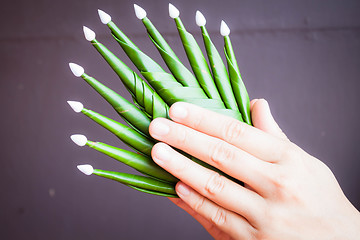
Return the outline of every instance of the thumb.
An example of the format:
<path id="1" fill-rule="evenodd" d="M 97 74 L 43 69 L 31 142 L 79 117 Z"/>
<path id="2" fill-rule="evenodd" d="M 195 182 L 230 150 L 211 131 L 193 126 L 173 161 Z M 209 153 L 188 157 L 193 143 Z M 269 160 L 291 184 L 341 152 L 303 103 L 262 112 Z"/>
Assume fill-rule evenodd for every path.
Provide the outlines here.
<path id="1" fill-rule="evenodd" d="M 270 108 L 268 102 L 264 99 L 255 99 L 251 101 L 251 113 L 253 125 L 257 128 L 272 135 L 280 138 L 286 140 L 288 140 L 287 136 L 284 134 L 278 125 L 275 121 L 271 113 Z"/>

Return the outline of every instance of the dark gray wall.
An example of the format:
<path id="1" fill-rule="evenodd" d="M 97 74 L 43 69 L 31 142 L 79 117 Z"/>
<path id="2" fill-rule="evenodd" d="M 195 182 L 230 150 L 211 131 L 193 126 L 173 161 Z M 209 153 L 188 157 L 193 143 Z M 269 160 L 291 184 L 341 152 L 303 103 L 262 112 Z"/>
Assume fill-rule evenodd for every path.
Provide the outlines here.
<path id="1" fill-rule="evenodd" d="M 69 136 L 74 133 L 83 133 L 91 139 L 105 142 L 118 146 L 124 146 L 115 137 L 80 114 L 76 114 L 66 105 L 66 100 L 80 100 L 88 107 L 115 119 L 119 119 L 110 107 L 88 86 L 80 79 L 74 77 L 68 69 L 68 62 L 72 61 L 83 65 L 87 72 L 129 98 L 119 80 L 89 43 L 83 38 L 82 25 L 86 25 L 97 32 L 99 40 L 106 44 L 132 67 L 125 55 L 110 36 L 107 28 L 100 23 L 96 11 L 98 7 L 111 14 L 114 21 L 146 52 L 162 63 L 155 49 L 149 41 L 142 25 L 133 12 L 132 1 L 109 0 L 97 1 L 20 1 L 2 1 L 0 20 L 0 82 L 1 122 L 0 233 L 2 239 L 208 239 L 208 234 L 191 217 L 170 203 L 167 199 L 140 193 L 116 183 L 93 176 L 88 178 L 76 169 L 77 164 L 90 163 L 99 168 L 125 171 L 129 169 L 98 153 L 86 148 L 79 148 L 70 141 Z M 274 115 L 283 129 L 293 141 L 315 156 L 323 160 L 333 170 L 346 194 L 356 207 L 360 207 L 359 175 L 360 165 L 359 131 L 360 49 L 360 1 L 230 1 L 196 1 L 172 1 L 180 10 L 184 25 L 201 41 L 198 29 L 194 21 L 195 10 L 200 9 L 207 18 L 209 31 L 218 47 L 222 49 L 222 40 L 218 33 L 221 18 L 225 20 L 232 30 L 231 36 L 241 70 L 251 98 L 265 98 L 270 102 Z M 147 10 L 148 16 L 169 41 L 181 58 L 185 60 L 183 51 L 172 20 L 168 17 L 167 8 L 168 1 L 136 1 Z"/>

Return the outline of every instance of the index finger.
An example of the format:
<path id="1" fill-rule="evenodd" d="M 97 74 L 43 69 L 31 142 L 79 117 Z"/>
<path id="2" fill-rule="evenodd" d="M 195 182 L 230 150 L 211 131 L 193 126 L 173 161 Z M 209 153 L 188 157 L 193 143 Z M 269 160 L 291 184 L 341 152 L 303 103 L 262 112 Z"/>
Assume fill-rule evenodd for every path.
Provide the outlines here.
<path id="1" fill-rule="evenodd" d="M 172 105 L 170 109 L 169 115 L 172 120 L 206 134 L 223 140 L 237 147 L 262 160 L 270 162 L 279 162 L 284 153 L 289 146 L 289 143 L 274 137 L 269 134 L 262 131 L 247 124 L 232 118 L 188 103 L 179 102 Z"/>

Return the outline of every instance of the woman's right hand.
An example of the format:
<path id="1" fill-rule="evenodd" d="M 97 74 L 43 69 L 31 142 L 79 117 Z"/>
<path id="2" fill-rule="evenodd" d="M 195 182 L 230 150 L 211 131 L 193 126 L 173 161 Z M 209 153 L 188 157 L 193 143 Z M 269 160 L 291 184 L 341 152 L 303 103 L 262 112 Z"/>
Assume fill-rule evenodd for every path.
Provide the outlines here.
<path id="1" fill-rule="evenodd" d="M 150 126 L 150 133 L 156 139 L 163 142 L 155 145 L 152 151 L 152 156 L 155 162 L 179 179 L 176 189 L 180 199 L 171 200 L 187 211 L 205 227 L 214 238 L 221 239 L 356 239 L 360 237 L 360 214 L 346 198 L 329 168 L 319 160 L 311 156 L 289 141 L 273 119 L 266 100 L 252 101 L 252 111 L 253 127 L 230 118 L 186 103 L 174 103 L 170 110 L 171 121 L 166 119 L 155 119 Z M 245 183 L 245 188 L 220 175 L 193 162 L 174 150 L 169 145 L 182 150 L 212 165 L 233 177 Z"/>

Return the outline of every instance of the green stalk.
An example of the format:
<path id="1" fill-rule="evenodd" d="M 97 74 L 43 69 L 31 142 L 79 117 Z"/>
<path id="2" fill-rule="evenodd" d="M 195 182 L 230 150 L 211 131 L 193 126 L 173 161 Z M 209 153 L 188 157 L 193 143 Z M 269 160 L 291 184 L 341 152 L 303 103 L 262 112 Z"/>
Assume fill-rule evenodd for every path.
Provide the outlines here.
<path id="1" fill-rule="evenodd" d="M 128 56 L 129 55 L 134 54 L 140 56 L 135 56 L 131 59 L 136 67 L 138 68 L 140 72 L 145 71 L 149 71 L 150 68 L 152 70 L 150 71 L 159 72 L 165 72 L 162 67 L 148 56 L 141 51 L 113 22 L 112 21 L 108 25 L 111 31 L 113 36 L 118 42 L 124 50 Z"/>
<path id="2" fill-rule="evenodd" d="M 232 46 L 229 36 L 224 36 L 224 50 L 227 61 L 229 74 L 233 92 L 235 96 L 238 106 L 244 120 L 247 124 L 252 125 L 250 110 L 250 100 L 245 86 L 243 82 Z"/>
<path id="3" fill-rule="evenodd" d="M 149 116 L 153 117 L 153 109 L 156 108 L 159 115 L 160 113 L 162 117 L 167 117 L 169 108 L 162 98 L 143 80 L 133 71 L 116 56 L 108 49 L 104 45 L 99 43 L 95 38 L 91 43 L 107 62 L 119 77 L 129 91 L 132 95 L 137 104 L 139 104 L 143 109 Z"/>
<path id="4" fill-rule="evenodd" d="M 147 115 L 132 104 L 127 100 L 112 90 L 96 80 L 95 78 L 91 77 L 85 73 L 81 75 L 81 76 L 86 82 L 98 92 L 101 96 L 107 100 L 120 115 L 125 121 L 138 130 L 147 135 L 150 136 L 148 129 L 151 121 Z"/>
<path id="5" fill-rule="evenodd" d="M 167 182 L 174 183 L 178 182 L 178 179 L 173 176 L 160 167 L 149 157 L 148 157 L 122 149 L 111 146 L 104 143 L 98 142 L 87 141 L 86 145 L 94 149 L 131 167 L 144 174 L 154 178 L 158 180 Z"/>
<path id="6" fill-rule="evenodd" d="M 209 99 L 202 88 L 198 87 L 185 87 L 176 80 L 174 76 L 164 71 L 157 63 L 144 53 L 113 23 L 110 24 L 113 36 L 123 49 L 124 51 L 146 79 L 149 83 L 169 106 L 176 102 L 182 101 L 191 103 L 232 117 L 241 120 L 241 116 L 240 112 L 227 109 L 221 99 Z M 152 110 L 155 111 L 156 107 Z"/>
<path id="7" fill-rule="evenodd" d="M 200 26 L 201 29 L 204 43 L 207 53 L 211 68 L 214 79 L 218 90 L 224 103 L 227 108 L 232 109 L 238 111 L 238 108 L 234 94 L 232 90 L 229 77 L 225 66 L 222 60 L 220 55 L 217 50 L 210 38 L 205 26 Z"/>
<path id="8" fill-rule="evenodd" d="M 93 174 L 102 177 L 117 181 L 133 188 L 140 191 L 158 195 L 162 196 L 173 197 L 177 197 L 175 189 L 175 184 L 166 183 L 152 178 L 141 176 L 125 173 L 109 171 L 102 170 L 98 169 L 94 169 Z"/>
<path id="9" fill-rule="evenodd" d="M 133 186 L 129 185 L 127 185 L 127 186 L 132 188 L 138 191 L 154 195 L 157 195 L 166 197 L 175 198 L 180 198 L 176 195 L 170 194 L 159 192 L 147 190 Z"/>
<path id="10" fill-rule="evenodd" d="M 96 112 L 83 108 L 81 112 L 88 117 L 114 134 L 122 141 L 129 146 L 135 150 L 139 152 L 148 156 L 151 156 L 151 150 L 154 144 L 154 141 L 145 136 L 141 134 L 137 131 L 125 125 L 104 116 Z"/>
<path id="11" fill-rule="evenodd" d="M 224 49 L 228 66 L 228 74 L 221 58 L 210 38 L 205 27 L 201 27 L 204 42 L 212 70 L 212 74 L 203 54 L 194 37 L 186 31 L 179 17 L 174 18 L 180 37 L 196 78 L 181 62 L 167 43 L 148 18 L 142 18 L 150 39 L 154 43 L 172 74 L 167 73 L 161 66 L 144 53 L 111 21 L 107 24 L 111 31 L 113 36 L 149 83 L 151 87 L 102 44 L 95 39 L 95 33 L 91 33 L 84 27 L 85 36 L 87 40 L 93 39 L 91 43 L 107 62 L 120 78 L 133 97 L 134 105 L 93 78 L 84 73 L 81 77 L 91 85 L 97 92 L 105 98 L 133 129 L 95 112 L 83 108 L 82 113 L 112 132 L 127 144 L 141 154 L 135 153 L 99 142 L 87 141 L 86 145 L 123 163 L 150 177 L 140 176 L 131 174 L 94 169 L 90 166 L 78 167 L 83 172 L 89 176 L 91 169 L 95 175 L 117 181 L 136 190 L 146 193 L 169 197 L 178 197 L 175 190 L 175 185 L 178 179 L 157 165 L 151 158 L 151 150 L 155 141 L 149 137 L 148 128 L 151 120 L 157 117 L 168 117 L 169 106 L 175 102 L 184 101 L 233 117 L 251 124 L 250 113 L 250 103 L 236 60 L 229 37 L 225 36 L 225 45 Z M 208 164 L 180 151 L 183 155 L 188 157 L 198 164 L 217 172 L 238 183 L 242 183 Z M 81 146 L 82 142 L 73 140 Z M 74 75 L 78 76 L 78 71 L 74 71 Z M 78 108 L 74 107 L 76 113 Z"/>
<path id="12" fill-rule="evenodd" d="M 180 89 L 183 87 L 172 75 L 168 73 L 164 70 L 157 63 L 144 53 L 112 22 L 112 33 L 114 38 L 120 45 L 124 51 L 144 77 L 147 79 L 150 84 L 162 98 L 166 101 L 167 99 L 162 96 L 161 92 L 158 91 L 161 89 L 166 89 L 173 88 Z M 151 74 L 156 74 L 156 79 L 160 79 L 157 77 L 161 77 L 161 80 L 162 81 L 154 81 L 155 77 Z"/>
<path id="13" fill-rule="evenodd" d="M 142 21 L 148 33 L 149 37 L 156 47 L 164 60 L 169 69 L 177 80 L 185 86 L 190 87 L 195 87 L 199 88 L 200 86 L 198 82 L 194 76 L 182 63 L 168 44 L 149 19 L 146 16 Z"/>
<path id="14" fill-rule="evenodd" d="M 186 30 L 180 18 L 178 17 L 174 19 L 183 45 L 193 71 L 197 79 L 201 86 L 204 90 L 209 98 L 213 99 L 217 99 L 221 100 L 221 98 L 214 83 L 214 81 L 211 75 L 210 70 L 203 54 L 201 50 L 193 36 L 188 32 Z"/>

